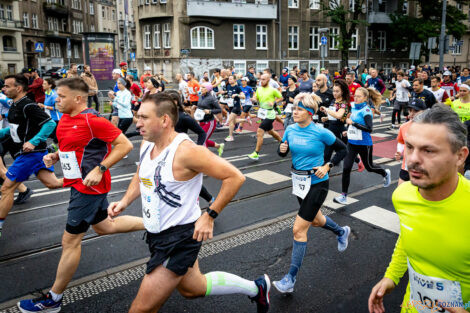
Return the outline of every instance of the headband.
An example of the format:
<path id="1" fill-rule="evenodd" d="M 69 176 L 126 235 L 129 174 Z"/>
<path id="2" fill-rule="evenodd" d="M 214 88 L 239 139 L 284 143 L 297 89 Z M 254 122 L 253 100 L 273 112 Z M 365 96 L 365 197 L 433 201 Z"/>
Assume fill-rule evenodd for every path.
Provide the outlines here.
<path id="1" fill-rule="evenodd" d="M 313 116 L 315 114 L 314 110 L 303 105 L 303 103 L 299 101 L 297 105 L 297 106 L 306 110 L 310 113 L 309 114 Z"/>
<path id="2" fill-rule="evenodd" d="M 466 91 L 470 91 L 470 86 L 466 84 L 462 84 L 458 87 L 460 88 L 464 88 L 468 90 Z"/>

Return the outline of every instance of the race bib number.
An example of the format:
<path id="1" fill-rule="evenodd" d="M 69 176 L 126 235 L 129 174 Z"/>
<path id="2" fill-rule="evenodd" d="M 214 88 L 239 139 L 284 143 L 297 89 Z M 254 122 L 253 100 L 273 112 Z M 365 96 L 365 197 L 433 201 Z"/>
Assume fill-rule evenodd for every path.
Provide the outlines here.
<path id="1" fill-rule="evenodd" d="M 70 179 L 75 179 L 82 178 L 81 172 L 76 156 L 75 151 L 65 152 L 59 151 L 59 156 L 63 173 L 65 178 Z"/>
<path id="2" fill-rule="evenodd" d="M 288 103 L 285 109 L 285 113 L 292 113 L 292 109 L 293 105 L 292 103 Z"/>
<path id="3" fill-rule="evenodd" d="M 233 98 L 229 98 L 228 97 L 227 102 L 228 107 L 233 107 L 234 105 L 234 100 Z"/>
<path id="4" fill-rule="evenodd" d="M 259 117 L 257 118 L 264 119 L 267 117 L 268 110 L 267 109 L 259 108 L 257 115 Z"/>
<path id="5" fill-rule="evenodd" d="M 157 201 L 158 196 L 150 189 L 141 186 L 140 191 L 141 189 L 142 210 L 142 214 L 144 225 L 147 231 L 154 233 L 160 232 L 160 213 L 158 207 L 158 199 Z"/>
<path id="6" fill-rule="evenodd" d="M 200 121 L 204 119 L 205 114 L 204 110 L 197 108 L 194 114 L 194 118 L 198 121 Z"/>
<path id="7" fill-rule="evenodd" d="M 452 281 L 444 279 L 432 277 L 420 274 L 414 271 L 408 260 L 408 269 L 410 285 L 410 301 L 409 305 L 413 306 L 419 313 L 425 313 L 448 312 L 439 307 L 456 307 L 460 304 L 463 305 L 462 293 L 460 283 L 456 281 Z"/>
<path id="8" fill-rule="evenodd" d="M 333 121 L 338 120 L 329 114 L 328 115 L 328 120 L 332 120 Z M 336 110 L 335 106 L 331 106 L 330 105 L 329 110 L 333 111 L 337 111 Z"/>
<path id="9" fill-rule="evenodd" d="M 292 179 L 293 189 L 292 193 L 302 199 L 304 199 L 308 193 L 310 189 L 311 185 L 311 177 L 306 175 L 299 175 L 294 173 L 290 173 L 292 174 Z"/>
<path id="10" fill-rule="evenodd" d="M 10 123 L 10 134 L 12 138 L 15 143 L 20 143 L 22 142 L 18 135 L 17 130 L 19 126 L 18 124 L 14 124 Z"/>
<path id="11" fill-rule="evenodd" d="M 355 126 L 351 125 L 350 125 L 348 129 L 347 134 L 348 139 L 353 140 L 362 140 L 362 131 L 356 128 Z"/>

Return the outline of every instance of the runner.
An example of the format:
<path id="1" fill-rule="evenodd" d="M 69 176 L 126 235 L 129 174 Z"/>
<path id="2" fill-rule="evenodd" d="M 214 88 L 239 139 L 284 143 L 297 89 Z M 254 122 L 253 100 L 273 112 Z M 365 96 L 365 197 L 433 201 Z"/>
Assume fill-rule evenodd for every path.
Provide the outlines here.
<path id="1" fill-rule="evenodd" d="M 441 88 L 442 88 L 446 91 L 448 96 L 452 101 L 455 100 L 455 97 L 459 91 L 459 87 L 458 84 L 453 82 L 452 79 L 452 73 L 448 70 L 443 73 L 443 80 L 441 84 Z"/>
<path id="2" fill-rule="evenodd" d="M 413 99 L 408 106 L 410 110 L 409 115 L 410 120 L 406 123 L 400 126 L 399 132 L 397 138 L 397 151 L 395 154 L 395 158 L 397 161 L 403 158 L 401 169 L 399 174 L 399 178 L 398 185 L 406 181 L 410 181 L 407 165 L 406 167 L 405 152 L 405 140 L 408 129 L 416 116 L 426 109 L 426 105 L 425 105 L 423 100 L 419 99 Z"/>
<path id="3" fill-rule="evenodd" d="M 95 110 L 87 108 L 88 87 L 82 79 L 78 78 L 61 79 L 58 83 L 58 98 L 57 105 L 60 111 L 64 114 L 58 125 L 57 134 L 59 141 L 59 151 L 44 156 L 44 162 L 50 167 L 60 160 L 64 176 L 64 187 L 71 187 L 71 193 L 66 227 L 62 239 L 62 254 L 59 262 L 55 281 L 51 289 L 47 294 L 35 299 L 21 300 L 17 305 L 21 312 L 59 312 L 62 304 L 62 295 L 73 276 L 79 264 L 81 252 L 81 242 L 90 225 L 98 235 L 144 230 L 142 218 L 131 216 L 125 216 L 112 220 L 107 218 L 107 194 L 111 188 L 111 179 L 109 168 L 123 158 L 132 148 L 130 141 L 115 127 L 107 120 L 99 115 Z"/>
<path id="4" fill-rule="evenodd" d="M 259 155 L 264 139 L 263 137 L 266 131 L 275 139 L 280 142 L 282 138 L 280 136 L 273 128 L 273 124 L 276 116 L 274 109 L 274 104 L 278 102 L 282 101 L 282 94 L 278 90 L 273 88 L 269 86 L 270 76 L 267 74 L 263 74 L 260 79 L 261 83 L 261 86 L 257 88 L 255 95 L 256 100 L 259 104 L 258 116 L 262 121 L 257 131 L 257 140 L 255 150 L 254 152 L 248 155 L 248 158 L 255 160 L 259 160 Z"/>
<path id="5" fill-rule="evenodd" d="M 137 295 L 133 302 L 129 312 L 157 312 L 176 288 L 186 298 L 239 293 L 247 295 L 253 300 L 257 302 L 258 312 L 267 312 L 269 307 L 269 296 L 270 282 L 267 274 L 252 282 L 227 272 L 212 272 L 202 275 L 200 271 L 197 256 L 203 241 L 212 238 L 214 220 L 238 191 L 245 179 L 242 173 L 229 163 L 211 153 L 205 148 L 195 145 L 186 134 L 177 134 L 174 129 L 177 118 L 177 109 L 173 102 L 156 96 L 151 96 L 144 101 L 138 114 L 138 126 L 144 139 L 140 155 L 141 161 L 125 195 L 120 201 L 111 203 L 108 209 L 110 216 L 116 216 L 140 196 L 142 197 L 144 224 L 147 230 L 147 241 L 151 255 L 146 272 Z M 203 174 L 222 180 L 222 186 L 218 196 L 207 212 L 201 214 L 197 199 L 202 184 Z"/>
<path id="6" fill-rule="evenodd" d="M 397 79 L 395 82 L 395 87 L 394 92 L 389 101 L 395 100 L 392 115 L 391 125 L 391 129 L 397 128 L 395 126 L 395 121 L 399 122 L 397 127 L 400 127 L 401 121 L 401 113 L 403 110 L 403 114 L 406 118 L 408 116 L 408 112 L 407 107 L 409 100 L 409 92 L 410 84 L 408 80 L 404 79 L 405 75 L 403 71 L 399 71 L 397 74 Z"/>
<path id="7" fill-rule="evenodd" d="M 317 95 L 321 98 L 322 102 L 321 101 L 320 107 L 322 107 L 329 108 L 334 102 L 334 98 L 332 90 L 328 87 L 328 80 L 325 74 L 321 74 L 317 76 L 316 81 L 316 85 L 317 85 L 319 89 L 314 93 Z M 316 115 L 314 117 L 314 121 L 317 122 L 321 122 L 323 117 L 326 117 L 326 115 L 323 111 L 319 110 L 318 110 Z"/>
<path id="8" fill-rule="evenodd" d="M 57 97 L 57 94 L 55 90 L 56 87 L 55 82 L 52 78 L 48 78 L 44 80 L 43 87 L 46 95 L 44 103 L 38 103 L 39 107 L 45 110 L 45 111 L 52 119 L 56 123 L 55 127 L 53 131 L 49 137 L 53 139 L 54 144 L 58 144 L 56 133 L 57 125 L 62 115 L 58 110 L 55 105 Z"/>
<path id="9" fill-rule="evenodd" d="M 379 78 L 377 70 L 375 68 L 371 68 L 369 71 L 371 77 L 369 78 L 365 84 L 365 87 L 368 88 L 370 87 L 380 92 L 380 94 L 383 94 L 385 92 L 386 88 L 386 86 L 382 79 Z"/>
<path id="10" fill-rule="evenodd" d="M 424 89 L 424 83 L 422 79 L 418 78 L 417 78 L 413 80 L 413 91 L 411 94 L 411 98 L 418 98 L 423 100 L 428 108 L 430 108 L 437 102 L 432 92 L 426 89 Z"/>
<path id="11" fill-rule="evenodd" d="M 122 132 L 125 135 L 126 132 L 132 124 L 133 120 L 132 105 L 131 103 L 132 99 L 132 95 L 129 90 L 130 86 L 130 82 L 123 78 L 119 78 L 117 82 L 118 84 L 118 90 L 113 101 L 113 107 L 117 109 L 118 113 L 119 120 L 118 127 Z"/>
<path id="12" fill-rule="evenodd" d="M 294 123 L 292 115 L 292 110 L 293 104 L 295 97 L 299 94 L 299 90 L 296 85 L 297 81 L 297 80 L 294 76 L 290 76 L 287 82 L 288 86 L 286 89 L 284 93 L 284 106 L 285 104 L 284 110 L 286 117 L 285 115 L 284 124 L 284 129 L 287 129 L 288 126 Z"/>
<path id="13" fill-rule="evenodd" d="M 347 131 L 348 141 L 348 153 L 344 160 L 342 180 L 342 194 L 334 198 L 335 202 L 345 205 L 347 204 L 347 195 L 350 182 L 350 175 L 355 158 L 359 154 L 367 171 L 377 173 L 384 177 L 384 187 L 388 187 L 391 182 L 391 174 L 389 169 L 384 170 L 382 167 L 378 166 L 373 163 L 373 144 L 371 135 L 373 124 L 372 111 L 368 104 L 369 98 L 376 91 L 372 89 L 367 89 L 362 87 L 356 90 L 355 99 L 355 103 L 350 117 L 345 121 L 349 126 Z M 380 105 L 380 98 L 375 98 L 375 105 Z"/>
<path id="14" fill-rule="evenodd" d="M 300 71 L 300 75 L 301 79 L 298 82 L 299 88 L 298 86 L 299 92 L 300 93 L 312 93 L 313 91 L 313 86 L 312 86 L 314 82 L 315 81 L 310 78 L 307 70 L 304 69 Z"/>
<path id="15" fill-rule="evenodd" d="M 429 89 L 434 95 L 437 102 L 441 104 L 446 102 L 448 98 L 450 100 L 447 93 L 444 89 L 440 87 L 441 83 L 441 78 L 438 76 L 433 76 L 431 79 L 431 88 Z"/>
<path id="16" fill-rule="evenodd" d="M 286 157 L 290 149 L 292 156 L 292 172 L 293 194 L 297 196 L 300 207 L 293 226 L 293 233 L 294 237 L 291 261 L 289 272 L 279 281 L 272 282 L 280 293 L 293 293 L 295 282 L 307 248 L 307 234 L 310 227 L 322 227 L 333 232 L 337 237 L 339 251 L 342 252 L 347 249 L 350 232 L 349 226 L 340 227 L 330 218 L 323 215 L 320 209 L 328 193 L 329 187 L 329 172 L 333 166 L 337 166 L 346 154 L 346 146 L 340 139 L 336 138 L 332 132 L 321 127 L 312 122 L 312 118 L 321 100 L 318 96 L 305 93 L 301 93 L 295 98 L 293 114 L 295 123 L 287 128 L 279 148 L 278 152 L 281 157 Z M 324 149 L 328 146 L 332 147 L 336 152 L 332 163 L 323 161 Z"/>
<path id="17" fill-rule="evenodd" d="M 229 135 L 224 140 L 228 142 L 234 141 L 233 134 L 236 124 L 243 122 L 247 122 L 248 121 L 251 125 L 251 118 L 250 120 L 238 118 L 241 114 L 242 110 L 241 105 L 241 99 L 245 101 L 245 94 L 237 83 L 233 75 L 231 75 L 228 80 L 229 84 L 227 86 L 226 90 L 227 100 L 227 104 L 229 108 L 230 114 L 228 118 L 229 128 Z"/>
<path id="18" fill-rule="evenodd" d="M 470 302 L 470 257 L 468 241 L 470 237 L 468 201 L 470 197 L 470 181 L 465 179 L 458 173 L 458 169 L 464 163 L 469 151 L 466 145 L 466 130 L 456 114 L 443 105 L 437 105 L 417 116 L 408 130 L 406 137 L 406 162 L 408 166 L 411 181 L 400 185 L 393 193 L 392 200 L 396 211 L 400 219 L 400 233 L 389 265 L 382 280 L 373 287 L 368 302 L 369 312 L 378 313 L 384 312 L 383 297 L 394 289 L 408 269 L 409 279 L 406 293 L 403 300 L 401 312 L 450 312 L 461 313 L 469 312 L 463 307 Z M 445 254 L 436 253 L 436 247 L 445 247 Z"/>
<path id="19" fill-rule="evenodd" d="M 189 74 L 189 80 L 187 84 L 187 86 L 189 97 L 189 101 L 191 106 L 193 106 L 197 105 L 199 98 L 198 94 L 200 90 L 200 86 L 196 79 L 195 80 L 195 75 L 192 71 Z"/>
<path id="20" fill-rule="evenodd" d="M 466 81 L 465 83 L 461 84 L 459 94 L 459 98 L 453 101 L 452 100 L 451 106 L 452 110 L 456 112 L 458 115 L 461 121 L 464 122 L 468 120 L 470 120 L 470 81 Z"/>
<path id="21" fill-rule="evenodd" d="M 33 172 L 41 182 L 48 188 L 53 189 L 62 187 L 63 182 L 55 177 L 53 167 L 47 168 L 41 158 L 47 153 L 47 139 L 55 127 L 55 123 L 37 104 L 33 102 L 26 96 L 26 92 L 28 84 L 27 79 L 22 75 L 9 75 L 5 77 L 5 83 L 2 91 L 9 98 L 13 100 L 13 104 L 10 106 L 8 117 L 9 127 L 0 130 L 0 139 L 10 135 L 15 143 L 23 144 L 19 155 L 8 169 L 5 180 L 1 188 L 0 209 L 0 235 L 1 237 L 2 228 L 6 218 L 13 205 L 14 193 L 21 183 L 27 180 Z"/>
<path id="22" fill-rule="evenodd" d="M 241 89 L 244 94 L 245 94 L 245 98 L 241 100 L 242 108 L 241 119 L 245 119 L 247 121 L 251 124 L 251 116 L 250 111 L 252 107 L 252 102 L 251 98 L 253 97 L 254 92 L 252 88 L 253 87 L 248 86 L 249 81 L 251 80 L 247 77 L 243 77 L 245 78 L 242 78 L 242 85 Z M 237 133 L 242 133 L 244 123 L 246 122 L 242 121 L 240 121 L 238 129 L 234 132 Z M 253 115 L 254 118 L 257 115 Z"/>
<path id="23" fill-rule="evenodd" d="M 355 73 L 353 72 L 349 72 L 346 76 L 346 81 L 348 85 L 350 97 L 350 103 L 354 102 L 354 95 L 356 90 L 361 87 L 361 85 L 355 81 Z"/>

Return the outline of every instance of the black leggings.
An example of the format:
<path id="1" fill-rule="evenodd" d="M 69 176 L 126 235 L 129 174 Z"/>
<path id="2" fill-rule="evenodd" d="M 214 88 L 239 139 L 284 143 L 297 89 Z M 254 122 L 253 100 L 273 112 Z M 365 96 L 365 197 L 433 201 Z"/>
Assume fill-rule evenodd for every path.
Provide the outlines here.
<path id="1" fill-rule="evenodd" d="M 122 132 L 124 135 L 128 129 L 131 125 L 133 121 L 133 118 L 121 118 L 119 120 L 118 127 Z"/>
<path id="2" fill-rule="evenodd" d="M 367 171 L 376 173 L 384 177 L 387 175 L 387 174 L 383 168 L 374 164 L 373 163 L 373 146 L 361 145 L 355 145 L 348 142 L 347 149 L 348 147 L 348 152 L 344 160 L 343 172 L 342 179 L 342 192 L 347 193 L 349 188 L 351 171 L 355 158 L 359 154 Z"/>

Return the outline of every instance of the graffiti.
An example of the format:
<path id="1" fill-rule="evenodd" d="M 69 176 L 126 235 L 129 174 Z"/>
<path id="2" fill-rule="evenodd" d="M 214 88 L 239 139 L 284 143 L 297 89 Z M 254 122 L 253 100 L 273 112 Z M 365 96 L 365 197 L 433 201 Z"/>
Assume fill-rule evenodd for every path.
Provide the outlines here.
<path id="1" fill-rule="evenodd" d="M 225 66 L 220 59 L 180 59 L 180 68 L 182 73 L 194 72 L 197 77 L 202 77 L 204 71 L 212 71 L 216 68 L 221 68 L 225 67 Z"/>

